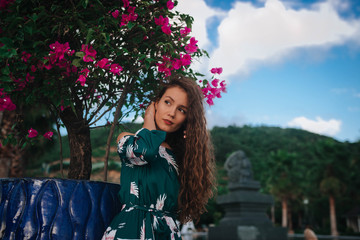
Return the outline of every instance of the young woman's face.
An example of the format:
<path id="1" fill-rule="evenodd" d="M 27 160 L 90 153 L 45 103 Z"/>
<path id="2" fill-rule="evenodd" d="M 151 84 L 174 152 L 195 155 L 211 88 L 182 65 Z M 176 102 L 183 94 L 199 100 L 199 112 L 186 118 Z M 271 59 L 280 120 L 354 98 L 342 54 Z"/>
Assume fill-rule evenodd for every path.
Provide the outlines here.
<path id="1" fill-rule="evenodd" d="M 188 100 L 187 93 L 181 88 L 177 86 L 173 86 L 175 87 L 168 88 L 163 95 L 159 101 L 155 103 L 155 121 L 158 130 L 161 130 L 167 132 L 174 132 L 178 130 L 182 125 L 186 119 L 187 115 L 188 107 Z"/>

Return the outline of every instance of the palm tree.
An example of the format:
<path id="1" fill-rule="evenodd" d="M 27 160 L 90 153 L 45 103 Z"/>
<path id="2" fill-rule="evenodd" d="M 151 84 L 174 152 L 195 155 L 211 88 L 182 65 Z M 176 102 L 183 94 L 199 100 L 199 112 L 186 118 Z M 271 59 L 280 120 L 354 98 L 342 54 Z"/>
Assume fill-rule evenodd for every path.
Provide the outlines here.
<path id="1" fill-rule="evenodd" d="M 331 235 L 336 236 L 338 236 L 336 217 L 335 201 L 335 197 L 339 195 L 343 190 L 343 185 L 339 179 L 335 177 L 331 176 L 327 177 L 326 177 L 321 181 L 320 186 L 320 191 L 324 194 L 328 196 L 329 200 L 330 219 L 331 229 Z"/>

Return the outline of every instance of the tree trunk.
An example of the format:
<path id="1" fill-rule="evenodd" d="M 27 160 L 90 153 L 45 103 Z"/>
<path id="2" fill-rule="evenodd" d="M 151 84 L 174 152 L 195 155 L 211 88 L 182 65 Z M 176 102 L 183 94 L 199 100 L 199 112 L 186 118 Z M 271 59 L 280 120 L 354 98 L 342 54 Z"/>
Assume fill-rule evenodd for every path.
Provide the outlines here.
<path id="1" fill-rule="evenodd" d="M 332 236 L 338 236 L 337 226 L 336 222 L 336 218 L 335 203 L 335 199 L 333 195 L 330 195 L 329 198 L 330 214 L 331 233 Z"/>
<path id="2" fill-rule="evenodd" d="M 18 145 L 14 145 L 8 144 L 5 146 L 0 146 L 0 178 L 15 177 L 19 178 L 24 176 L 24 168 L 23 153 Z M 12 128 L 13 124 L 17 121 L 16 118 L 16 111 L 2 111 L 0 117 L 0 127 L 1 131 L 0 133 L 2 137 L 8 136 L 8 135 L 12 134 L 16 135 L 17 130 Z"/>
<path id="3" fill-rule="evenodd" d="M 73 179 L 83 179 L 87 180 L 90 179 L 91 172 L 92 168 L 91 155 L 92 157 L 92 150 L 90 136 L 90 130 L 89 126 L 85 120 L 83 119 L 81 114 L 75 114 L 71 108 L 66 108 L 60 115 L 62 121 L 67 129 L 69 142 L 70 152 L 70 165 L 69 167 L 68 178 Z"/>
<path id="4" fill-rule="evenodd" d="M 294 234 L 293 227 L 292 216 L 292 212 L 290 207 L 287 212 L 288 212 L 288 233 L 293 234 Z"/>
<path id="5" fill-rule="evenodd" d="M 286 198 L 283 198 L 282 201 L 282 227 L 287 227 L 287 202 Z"/>

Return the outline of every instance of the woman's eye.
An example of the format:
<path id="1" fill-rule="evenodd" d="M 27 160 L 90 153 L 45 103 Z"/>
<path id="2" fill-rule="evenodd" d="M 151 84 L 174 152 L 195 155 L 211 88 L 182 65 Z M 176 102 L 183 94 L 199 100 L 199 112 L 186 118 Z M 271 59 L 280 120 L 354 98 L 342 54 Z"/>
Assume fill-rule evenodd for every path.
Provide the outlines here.
<path id="1" fill-rule="evenodd" d="M 169 105 L 171 103 L 167 100 L 163 101 L 165 102 L 165 104 Z"/>
<path id="2" fill-rule="evenodd" d="M 183 113 L 184 114 L 186 114 L 186 111 L 184 109 L 180 108 L 179 107 L 179 111 Z"/>

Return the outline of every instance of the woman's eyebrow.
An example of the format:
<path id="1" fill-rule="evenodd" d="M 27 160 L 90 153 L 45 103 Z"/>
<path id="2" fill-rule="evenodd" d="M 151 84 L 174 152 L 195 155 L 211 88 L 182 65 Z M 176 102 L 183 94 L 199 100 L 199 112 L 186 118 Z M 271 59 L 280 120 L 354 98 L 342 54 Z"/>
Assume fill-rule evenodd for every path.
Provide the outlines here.
<path id="1" fill-rule="evenodd" d="M 176 101 L 170 96 L 166 96 L 168 95 L 164 96 L 169 98 L 174 102 Z M 188 107 L 184 105 L 180 105 L 180 106 L 185 108 L 188 109 Z"/>

